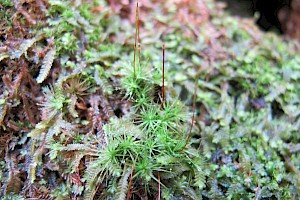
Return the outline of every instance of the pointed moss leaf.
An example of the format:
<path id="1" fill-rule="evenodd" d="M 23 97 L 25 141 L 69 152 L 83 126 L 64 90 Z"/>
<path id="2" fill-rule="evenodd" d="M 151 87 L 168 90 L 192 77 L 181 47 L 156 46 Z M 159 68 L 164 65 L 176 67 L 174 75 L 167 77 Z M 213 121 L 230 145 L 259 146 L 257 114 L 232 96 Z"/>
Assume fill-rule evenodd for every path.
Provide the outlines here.
<path id="1" fill-rule="evenodd" d="M 37 83 L 42 83 L 46 78 L 47 77 L 50 70 L 52 66 L 53 61 L 55 57 L 56 50 L 54 49 L 50 49 L 52 50 L 48 51 L 44 58 L 43 63 L 40 70 L 38 77 L 36 79 Z"/>
<path id="2" fill-rule="evenodd" d="M 280 95 L 286 91 L 286 87 L 285 84 L 278 84 L 274 85 L 274 86 L 270 88 L 270 92 L 265 98 L 265 99 L 267 102 L 271 102 L 275 99 Z"/>
<path id="3" fill-rule="evenodd" d="M 75 118 L 77 118 L 79 116 L 75 108 L 75 105 L 77 101 L 77 97 L 76 95 L 72 95 L 68 106 L 70 114 Z"/>
<path id="4" fill-rule="evenodd" d="M 68 8 L 68 4 L 64 2 L 56 0 L 51 0 L 48 2 L 51 6 L 56 7 L 56 9 L 64 10 Z"/>
<path id="5" fill-rule="evenodd" d="M 78 144 L 68 144 L 66 148 L 64 148 L 68 151 L 72 151 L 81 150 L 83 151 L 86 150 L 90 150 L 89 146 L 88 146 L 85 144 L 80 144 L 76 143 Z"/>
<path id="6" fill-rule="evenodd" d="M 0 104 L 0 125 L 2 123 L 6 114 L 6 107 L 5 106 Z"/>
<path id="7" fill-rule="evenodd" d="M 9 57 L 9 55 L 5 53 L 1 53 L 0 56 L 0 61 L 2 61 L 4 59 Z"/>

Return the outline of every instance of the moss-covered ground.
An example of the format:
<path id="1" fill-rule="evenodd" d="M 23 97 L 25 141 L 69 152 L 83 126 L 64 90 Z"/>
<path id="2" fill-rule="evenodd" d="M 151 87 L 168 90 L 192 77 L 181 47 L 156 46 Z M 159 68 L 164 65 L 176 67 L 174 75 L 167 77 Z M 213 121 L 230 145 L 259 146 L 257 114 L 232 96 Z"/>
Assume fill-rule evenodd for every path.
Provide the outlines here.
<path id="1" fill-rule="evenodd" d="M 300 50 L 299 42 L 287 39 L 274 33 L 267 33 L 259 30 L 252 19 L 233 17 L 223 11 L 223 4 L 212 0 L 199 1 L 195 0 L 140 0 L 138 10 L 134 1 L 96 0 L 81 1 L 47 0 L 30 1 L 26 0 L 0 0 L 0 171 L 0 199 L 150 199 L 300 199 Z"/>

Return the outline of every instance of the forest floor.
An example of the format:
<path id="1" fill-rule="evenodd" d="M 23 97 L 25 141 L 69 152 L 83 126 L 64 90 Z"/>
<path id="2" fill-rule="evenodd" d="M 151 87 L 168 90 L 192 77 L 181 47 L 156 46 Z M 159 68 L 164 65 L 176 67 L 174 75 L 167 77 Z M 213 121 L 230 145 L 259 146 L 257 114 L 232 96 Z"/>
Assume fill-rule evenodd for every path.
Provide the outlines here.
<path id="1" fill-rule="evenodd" d="M 138 5 L 133 1 L 99 0 L 75 1 L 53 0 L 0 0 L 0 158 L 0 199 L 150 199 L 300 199 L 300 47 L 299 42 L 273 32 L 262 32 L 255 23 L 255 19 L 229 15 L 224 9 L 224 3 L 213 0 L 140 0 Z"/>

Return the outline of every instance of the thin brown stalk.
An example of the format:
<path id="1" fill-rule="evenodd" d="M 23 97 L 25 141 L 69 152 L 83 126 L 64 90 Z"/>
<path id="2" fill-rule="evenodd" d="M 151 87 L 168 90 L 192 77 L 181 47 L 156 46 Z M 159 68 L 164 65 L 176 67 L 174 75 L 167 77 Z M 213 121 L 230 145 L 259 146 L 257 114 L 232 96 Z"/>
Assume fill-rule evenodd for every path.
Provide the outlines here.
<path id="1" fill-rule="evenodd" d="M 162 97 L 161 108 L 165 107 L 164 106 L 165 98 L 165 79 L 164 81 L 165 73 L 164 75 L 165 68 L 165 64 L 164 66 L 165 60 L 165 44 L 163 44 L 162 47 Z"/>
<path id="2" fill-rule="evenodd" d="M 128 187 L 127 195 L 126 200 L 129 200 L 131 195 L 131 188 L 133 175 L 134 169 L 134 163 L 132 166 L 131 174 L 130 175 L 130 179 Z"/>
<path id="3" fill-rule="evenodd" d="M 135 35 L 134 50 L 134 59 L 133 63 L 134 73 L 134 79 L 136 76 L 136 56 L 137 44 L 139 44 L 139 14 L 138 9 L 139 5 L 138 4 L 138 0 L 136 3 L 136 30 Z M 137 53 L 140 54 L 140 52 Z M 139 54 L 138 56 L 140 57 Z"/>
<path id="4" fill-rule="evenodd" d="M 158 172 L 158 200 L 162 199 L 160 197 L 161 190 L 160 177 L 160 172 Z"/>
<path id="5" fill-rule="evenodd" d="M 190 129 L 187 140 L 186 141 L 186 145 L 185 143 L 184 149 L 185 149 L 189 142 L 191 138 L 192 130 L 194 125 L 196 108 L 196 101 L 197 93 L 198 81 L 198 77 L 196 77 L 195 80 L 194 90 L 193 99 L 193 103 L 192 120 L 191 124 Z"/>
<path id="6" fill-rule="evenodd" d="M 140 38 L 140 25 L 139 14 L 138 1 L 137 4 L 136 13 L 136 17 L 137 23 L 136 21 L 137 31 L 137 38 L 138 48 L 138 52 L 139 64 L 140 66 L 140 55 L 141 51 Z"/>
<path id="7" fill-rule="evenodd" d="M 137 25 L 137 40 L 139 44 L 140 42 L 140 26 L 139 15 L 139 11 L 138 0 L 137 2 L 136 13 L 136 17 L 137 23 L 136 21 Z"/>
<path id="8" fill-rule="evenodd" d="M 140 53 L 141 51 L 141 46 L 139 42 L 138 45 L 138 57 L 139 61 L 138 62 L 140 66 L 141 55 Z"/>
<path id="9" fill-rule="evenodd" d="M 134 75 L 134 79 L 136 76 L 136 63 L 135 65 L 136 61 L 136 43 L 135 41 L 134 48 L 134 58 L 133 63 Z"/>

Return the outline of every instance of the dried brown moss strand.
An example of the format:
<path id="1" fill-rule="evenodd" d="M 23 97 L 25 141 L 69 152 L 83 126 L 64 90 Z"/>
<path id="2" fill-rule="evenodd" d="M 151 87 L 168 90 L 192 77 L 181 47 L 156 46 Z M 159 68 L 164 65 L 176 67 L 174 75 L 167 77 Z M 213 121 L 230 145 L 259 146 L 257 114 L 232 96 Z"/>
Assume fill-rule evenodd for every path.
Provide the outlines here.
<path id="1" fill-rule="evenodd" d="M 133 176 L 134 168 L 134 164 L 132 164 L 131 174 L 130 175 L 130 179 L 128 187 L 127 195 L 126 200 L 129 200 L 131 195 L 131 188 Z"/>

